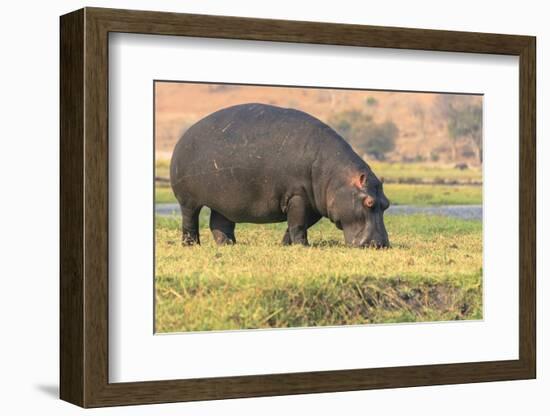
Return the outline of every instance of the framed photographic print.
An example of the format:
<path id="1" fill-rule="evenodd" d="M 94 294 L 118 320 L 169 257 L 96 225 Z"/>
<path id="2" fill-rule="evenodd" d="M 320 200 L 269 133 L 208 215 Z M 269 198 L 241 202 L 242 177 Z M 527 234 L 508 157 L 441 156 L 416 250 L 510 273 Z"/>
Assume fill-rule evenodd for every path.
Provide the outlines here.
<path id="1" fill-rule="evenodd" d="M 536 372 L 535 293 L 535 37 L 90 8 L 61 16 L 61 216 L 60 395 L 63 400 L 87 407 L 311 393 L 535 378 Z"/>

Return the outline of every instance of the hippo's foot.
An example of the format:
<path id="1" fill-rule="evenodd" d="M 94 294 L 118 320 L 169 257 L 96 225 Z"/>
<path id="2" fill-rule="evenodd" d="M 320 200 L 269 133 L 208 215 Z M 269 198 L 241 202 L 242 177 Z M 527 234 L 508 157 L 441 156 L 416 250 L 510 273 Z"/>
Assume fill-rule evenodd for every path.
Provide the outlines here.
<path id="1" fill-rule="evenodd" d="M 218 245 L 231 245 L 236 244 L 236 240 L 234 234 L 226 234 L 221 231 L 217 230 L 212 230 L 212 232 L 214 239 Z"/>
<path id="2" fill-rule="evenodd" d="M 185 246 L 200 245 L 200 240 L 198 234 L 196 234 L 184 233 L 182 239 L 182 245 Z"/>
<path id="3" fill-rule="evenodd" d="M 290 236 L 288 229 L 287 229 L 282 240 L 282 244 L 286 246 L 289 245 L 291 245 L 291 241 Z"/>
<path id="4" fill-rule="evenodd" d="M 308 245 L 307 232 L 308 227 L 317 221 L 318 219 L 314 219 L 307 201 L 306 198 L 300 195 L 294 195 L 288 200 L 287 217 L 288 227 L 283 242 L 288 241 L 292 244 L 300 244 L 306 246 Z"/>
<path id="5" fill-rule="evenodd" d="M 210 228 L 215 241 L 219 245 L 232 245 L 236 243 L 235 235 L 234 233 L 235 227 L 235 223 L 229 220 L 217 211 L 213 210 L 212 209 L 210 219 Z"/>
<path id="6" fill-rule="evenodd" d="M 185 246 L 200 245 L 199 228 L 199 218 L 200 208 L 186 206 L 180 204 L 180 206 L 182 217 L 182 245 Z"/>
<path id="7" fill-rule="evenodd" d="M 282 240 L 282 244 L 286 246 L 289 245 L 296 244 L 300 244 L 306 246 L 310 245 L 309 244 L 307 239 L 307 235 L 296 235 L 294 239 L 292 239 L 291 234 L 288 228 L 287 229 L 284 236 Z"/>

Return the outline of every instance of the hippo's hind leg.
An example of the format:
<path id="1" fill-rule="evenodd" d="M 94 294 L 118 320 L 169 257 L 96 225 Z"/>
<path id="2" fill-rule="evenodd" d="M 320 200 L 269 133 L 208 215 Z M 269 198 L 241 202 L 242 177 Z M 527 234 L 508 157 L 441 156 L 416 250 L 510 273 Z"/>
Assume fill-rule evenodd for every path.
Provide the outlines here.
<path id="1" fill-rule="evenodd" d="M 210 228 L 212 232 L 214 239 L 217 244 L 235 244 L 236 240 L 234 232 L 235 228 L 235 223 L 229 220 L 217 211 L 211 210 L 210 223 Z"/>
<path id="2" fill-rule="evenodd" d="M 193 207 L 181 204 L 180 204 L 182 219 L 182 245 L 189 245 L 200 244 L 199 227 L 199 217 L 200 211 L 202 207 Z"/>
<path id="3" fill-rule="evenodd" d="M 307 229 L 319 221 L 321 217 L 320 215 L 311 211 L 305 201 L 305 199 L 299 196 L 295 196 L 289 199 L 287 216 L 288 226 L 282 241 L 283 245 L 298 244 L 308 245 L 307 234 Z"/>

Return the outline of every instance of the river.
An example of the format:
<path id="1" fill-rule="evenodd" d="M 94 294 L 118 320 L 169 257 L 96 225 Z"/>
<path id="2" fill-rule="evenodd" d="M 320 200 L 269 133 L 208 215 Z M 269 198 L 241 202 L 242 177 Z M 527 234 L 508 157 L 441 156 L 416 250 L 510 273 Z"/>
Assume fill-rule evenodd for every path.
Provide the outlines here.
<path id="1" fill-rule="evenodd" d="M 469 220 L 482 220 L 482 205 L 454 205 L 432 206 L 393 205 L 384 213 L 387 215 L 410 215 L 414 214 L 437 215 Z M 155 213 L 162 216 L 179 215 L 179 208 L 178 204 L 172 203 L 165 203 L 163 204 L 156 204 L 155 209 Z"/>

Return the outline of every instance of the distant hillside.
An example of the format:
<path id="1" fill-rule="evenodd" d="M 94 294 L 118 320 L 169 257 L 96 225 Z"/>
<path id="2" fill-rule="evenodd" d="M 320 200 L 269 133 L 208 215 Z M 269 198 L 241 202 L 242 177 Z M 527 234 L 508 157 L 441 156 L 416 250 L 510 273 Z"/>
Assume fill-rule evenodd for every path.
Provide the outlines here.
<path id="1" fill-rule="evenodd" d="M 156 114 L 156 148 L 158 157 L 169 157 L 176 142 L 182 133 L 191 125 L 203 117 L 219 109 L 237 104 L 249 102 L 259 102 L 303 110 L 328 123 L 335 114 L 351 110 L 359 111 L 372 118 L 373 122 L 380 123 L 391 119 L 399 129 L 395 149 L 386 157 L 391 161 L 426 161 L 448 163 L 467 162 L 470 166 L 478 163 L 467 141 L 459 141 L 455 149 L 456 158 L 452 160 L 453 148 L 449 135 L 445 113 L 441 108 L 442 104 L 441 94 L 321 89 L 244 86 L 213 84 L 157 83 L 155 100 Z M 481 96 L 451 96 L 453 100 L 465 100 L 481 104 Z"/>

